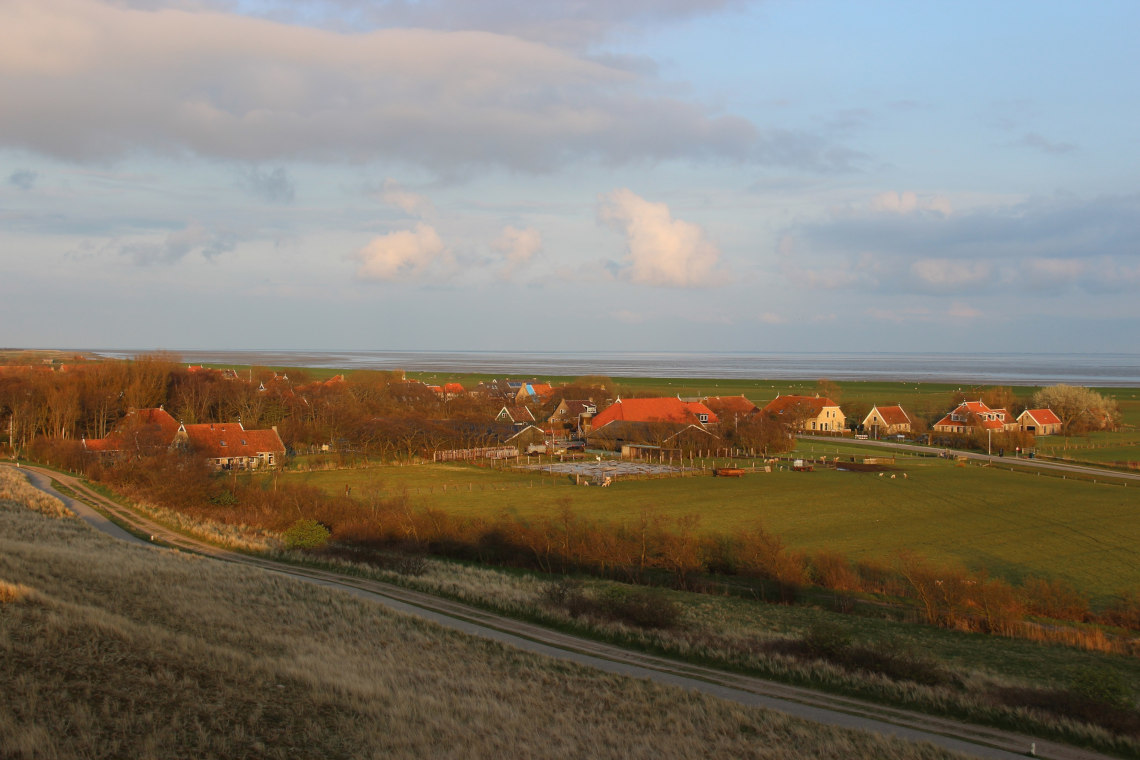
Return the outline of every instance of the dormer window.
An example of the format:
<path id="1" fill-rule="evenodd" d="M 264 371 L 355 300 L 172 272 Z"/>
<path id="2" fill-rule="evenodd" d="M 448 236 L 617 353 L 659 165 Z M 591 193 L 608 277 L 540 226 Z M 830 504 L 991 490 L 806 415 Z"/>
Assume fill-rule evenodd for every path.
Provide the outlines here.
<path id="1" fill-rule="evenodd" d="M 707 423 L 708 421 L 708 415 L 706 414 L 699 414 L 699 419 L 701 423 Z"/>

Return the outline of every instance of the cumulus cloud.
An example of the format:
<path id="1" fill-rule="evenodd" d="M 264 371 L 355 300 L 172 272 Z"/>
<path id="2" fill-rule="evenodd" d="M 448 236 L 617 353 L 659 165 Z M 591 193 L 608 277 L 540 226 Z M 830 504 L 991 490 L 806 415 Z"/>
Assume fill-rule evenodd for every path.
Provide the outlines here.
<path id="1" fill-rule="evenodd" d="M 435 211 L 433 203 L 426 196 L 404 189 L 395 179 L 387 178 L 379 195 L 382 201 L 399 209 L 409 216 L 420 217 L 424 218 L 433 216 Z"/>
<path id="2" fill-rule="evenodd" d="M 503 256 L 503 265 L 500 271 L 500 276 L 507 279 L 517 270 L 527 265 L 542 248 L 542 237 L 538 230 L 531 228 L 518 229 L 512 226 L 506 226 L 493 244 L 493 249 Z"/>
<path id="3" fill-rule="evenodd" d="M 196 251 L 206 258 L 211 259 L 234 248 L 236 243 L 235 237 L 230 233 L 211 230 L 196 221 L 192 221 L 181 229 L 170 231 L 162 241 L 133 241 L 119 246 L 120 253 L 132 259 L 135 263 L 143 265 L 160 264 L 173 264 Z"/>
<path id="4" fill-rule="evenodd" d="M 626 235 L 628 255 L 619 272 L 634 283 L 656 286 L 683 287 L 697 287 L 711 285 L 718 279 L 716 270 L 720 255 L 719 250 L 707 240 L 702 229 L 697 225 L 673 218 L 666 204 L 647 201 L 624 187 L 599 198 L 598 219 Z"/>
<path id="5" fill-rule="evenodd" d="M 251 168 L 243 175 L 242 180 L 244 187 L 256 197 L 271 203 L 291 203 L 295 197 L 295 187 L 292 179 L 286 169 L 281 166 L 271 171 L 263 171 L 257 168 Z"/>
<path id="6" fill-rule="evenodd" d="M 437 265 L 446 261 L 448 251 L 434 228 L 423 223 L 417 223 L 414 229 L 393 232 L 376 237 L 358 252 L 355 257 L 360 262 L 357 272 L 357 278 L 365 280 L 388 281 L 415 278 L 431 271 Z"/>
<path id="7" fill-rule="evenodd" d="M 7 181 L 11 185 L 25 191 L 31 190 L 38 179 L 38 173 L 32 170 L 16 170 L 10 174 Z"/>
<path id="8" fill-rule="evenodd" d="M 848 160 L 843 151 L 806 133 L 763 133 L 747 119 L 715 113 L 697 104 L 649 93 L 649 84 L 637 74 L 552 46 L 489 31 L 382 28 L 366 33 L 333 31 L 214 11 L 167 8 L 148 10 L 94 0 L 6 0 L 0 8 L 0 147 L 22 148 L 69 160 L 98 161 L 140 152 L 240 160 L 259 164 L 292 159 L 343 162 L 390 158 L 444 173 L 490 165 L 545 172 L 572 160 L 590 159 L 609 163 L 676 158 L 722 158 L 830 167 Z M 581 6 L 582 17 L 607 14 L 606 3 Z M 641 3 L 639 13 L 652 14 L 651 4 Z"/>

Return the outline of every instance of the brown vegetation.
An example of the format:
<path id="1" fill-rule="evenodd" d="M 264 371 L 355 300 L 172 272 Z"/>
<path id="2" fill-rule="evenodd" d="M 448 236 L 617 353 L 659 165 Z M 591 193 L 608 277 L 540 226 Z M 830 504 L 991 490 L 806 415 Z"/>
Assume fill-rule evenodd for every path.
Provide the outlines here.
<path id="1" fill-rule="evenodd" d="M 75 521 L 52 521 L 0 502 L 0 576 L 36 590 L 26 604 L 4 604 L 0 631 L 0 756 L 13 759 L 89 757 L 310 758 L 467 756 L 672 758 L 695 757 L 823 757 L 942 758 L 950 754 L 926 745 L 829 728 L 641 680 L 606 675 L 459 634 L 412 617 L 395 614 L 341 592 L 191 556 L 121 545 Z"/>

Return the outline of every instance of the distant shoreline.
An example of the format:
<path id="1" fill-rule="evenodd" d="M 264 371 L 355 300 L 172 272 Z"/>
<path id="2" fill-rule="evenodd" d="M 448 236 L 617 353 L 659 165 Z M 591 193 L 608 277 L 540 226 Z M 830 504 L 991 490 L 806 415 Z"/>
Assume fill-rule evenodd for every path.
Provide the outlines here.
<path id="1" fill-rule="evenodd" d="M 370 351 L 335 351 L 192 350 L 171 352 L 190 364 L 228 364 L 246 366 L 316 368 L 345 370 L 403 370 L 416 373 L 445 373 L 508 376 L 576 377 L 586 375 L 602 375 L 618 378 L 721 380 L 816 380 L 820 378 L 846 382 L 957 383 L 983 385 L 1039 386 L 1060 383 L 1098 387 L 1140 387 L 1140 354 L 1091 354 L 891 353 L 793 352 L 624 353 L 616 352 Z M 111 358 L 128 358 L 146 351 L 93 349 L 88 352 Z"/>

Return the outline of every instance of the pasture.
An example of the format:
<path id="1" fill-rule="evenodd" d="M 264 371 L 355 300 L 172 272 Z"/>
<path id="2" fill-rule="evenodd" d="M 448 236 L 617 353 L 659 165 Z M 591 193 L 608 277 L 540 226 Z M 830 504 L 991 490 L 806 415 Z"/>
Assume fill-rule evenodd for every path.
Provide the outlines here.
<path id="1" fill-rule="evenodd" d="M 637 521 L 646 512 L 668 519 L 699 514 L 699 531 L 727 535 L 761 523 L 798 551 L 835 550 L 851 558 L 889 562 L 896 552 L 905 548 L 935 561 L 956 563 L 1016 582 L 1033 575 L 1061 579 L 1100 601 L 1125 588 L 1140 586 L 1140 488 L 1057 478 L 995 467 L 965 466 L 935 458 L 898 458 L 892 478 L 875 474 L 837 471 L 749 473 L 742 479 L 722 479 L 707 476 L 621 481 L 610 488 L 574 486 L 569 477 L 486 469 L 461 464 L 373 467 L 365 469 L 286 474 L 282 477 L 315 485 L 331 493 L 343 493 L 347 484 L 356 498 L 389 497 L 405 491 L 414 506 L 439 509 L 456 515 L 490 519 L 504 513 L 531 519 L 554 514 L 566 507 L 587 518 L 621 523 Z M 840 445 L 841 452 L 858 448 Z"/>

